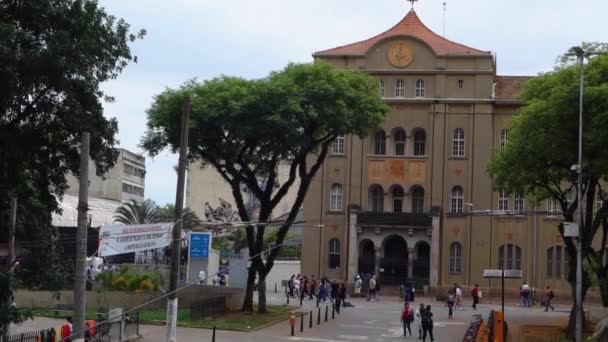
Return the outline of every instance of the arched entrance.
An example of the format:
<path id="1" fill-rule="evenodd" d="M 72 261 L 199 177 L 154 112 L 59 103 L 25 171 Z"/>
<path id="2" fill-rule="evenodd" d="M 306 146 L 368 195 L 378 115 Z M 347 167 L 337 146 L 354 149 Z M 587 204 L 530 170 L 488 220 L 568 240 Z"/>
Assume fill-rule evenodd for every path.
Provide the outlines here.
<path id="1" fill-rule="evenodd" d="M 381 283 L 385 285 L 399 285 L 405 283 L 408 276 L 407 272 L 408 270 L 408 250 L 406 241 L 403 237 L 396 235 L 392 235 L 385 239 L 383 244 L 384 256 L 381 261 L 380 266 L 381 269 L 380 278 Z"/>
<path id="2" fill-rule="evenodd" d="M 414 268 L 413 273 L 414 273 L 414 277 L 423 282 L 428 284 L 430 273 L 430 247 L 428 243 L 424 242 L 418 242 L 416 249 L 416 260 L 414 264 Z"/>
<path id="3" fill-rule="evenodd" d="M 375 247 L 373 242 L 369 239 L 365 239 L 360 242 L 359 247 L 358 268 L 358 272 L 361 276 L 368 274 L 374 274 L 375 270 Z"/>

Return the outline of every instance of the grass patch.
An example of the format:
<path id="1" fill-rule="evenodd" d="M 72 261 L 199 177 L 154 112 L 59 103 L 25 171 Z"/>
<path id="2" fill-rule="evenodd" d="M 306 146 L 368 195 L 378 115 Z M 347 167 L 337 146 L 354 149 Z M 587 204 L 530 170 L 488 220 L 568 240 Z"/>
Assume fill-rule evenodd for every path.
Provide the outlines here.
<path id="1" fill-rule="evenodd" d="M 201 328 L 211 329 L 214 325 L 216 329 L 225 330 L 245 331 L 256 330 L 264 326 L 282 321 L 288 319 L 291 311 L 295 307 L 281 306 L 267 306 L 268 313 L 263 314 L 235 311 L 209 316 L 199 320 L 191 320 L 190 315 L 190 309 L 178 309 L 177 325 L 180 327 Z M 166 311 L 161 309 L 150 310 L 140 310 L 139 315 L 140 323 L 165 323 L 166 315 Z M 73 314 L 70 312 L 59 312 L 49 309 L 37 309 L 31 311 L 33 316 L 39 316 L 61 318 L 65 318 Z M 87 319 L 97 319 L 97 311 L 89 309 L 86 313 Z M 256 306 L 253 310 L 257 310 Z"/>

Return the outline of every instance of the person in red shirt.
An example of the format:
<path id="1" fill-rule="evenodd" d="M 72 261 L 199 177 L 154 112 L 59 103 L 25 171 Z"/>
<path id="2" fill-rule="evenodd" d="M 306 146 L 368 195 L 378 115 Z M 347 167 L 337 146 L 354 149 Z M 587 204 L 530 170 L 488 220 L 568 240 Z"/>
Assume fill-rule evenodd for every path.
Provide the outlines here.
<path id="1" fill-rule="evenodd" d="M 479 300 L 479 291 L 478 284 L 475 284 L 475 286 L 472 290 L 471 292 L 473 300 L 472 308 L 473 307 L 476 311 L 476 305 L 478 304 Z"/>
<path id="2" fill-rule="evenodd" d="M 412 334 L 410 325 L 414 318 L 414 314 L 413 310 L 409 307 L 409 303 L 406 302 L 402 313 L 401 316 L 401 321 L 403 324 L 404 333 L 404 337 L 407 337 L 407 333 L 409 330 L 410 337 Z"/>

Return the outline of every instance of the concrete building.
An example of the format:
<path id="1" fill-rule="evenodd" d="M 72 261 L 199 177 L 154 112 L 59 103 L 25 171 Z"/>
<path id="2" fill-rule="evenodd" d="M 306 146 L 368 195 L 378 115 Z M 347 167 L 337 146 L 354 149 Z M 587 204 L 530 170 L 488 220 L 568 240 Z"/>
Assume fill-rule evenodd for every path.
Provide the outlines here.
<path id="1" fill-rule="evenodd" d="M 483 269 L 522 269 L 524 279 L 508 280 L 506 285 L 516 292 L 523 280 L 539 288 L 547 284 L 566 293 L 570 290 L 566 277 L 568 264 L 564 245 L 557 228 L 559 216 L 553 203 L 531 206 L 525 198 L 495 191 L 492 180 L 486 173 L 487 162 L 507 144 L 509 123 L 522 103 L 516 97 L 519 86 L 530 77 L 497 75 L 496 57 L 489 51 L 484 51 L 445 39 L 425 26 L 412 8 L 400 22 L 380 35 L 355 43 L 314 53 L 314 57 L 340 68 L 358 69 L 377 77 L 381 95 L 392 110 L 380 130 L 363 139 L 353 136 L 339 137 L 311 187 L 304 205 L 304 218 L 309 225 L 321 224 L 323 228 L 303 230 L 302 274 L 314 274 L 351 281 L 357 273 L 375 274 L 383 285 L 399 285 L 411 276 L 434 288 L 445 288 L 454 283 L 472 286 L 477 282 L 486 292 L 491 288 L 498 289 L 501 281 L 482 278 Z M 511 211 L 510 215 L 480 216 L 466 215 L 473 210 Z M 532 210 L 548 210 L 547 214 L 532 216 L 523 213 Z"/>
<path id="2" fill-rule="evenodd" d="M 135 200 L 140 203 L 144 201 L 146 167 L 145 166 L 145 157 L 141 155 L 131 152 L 125 149 L 119 149 L 120 153 L 115 165 L 102 177 L 97 176 L 94 163 L 90 161 L 89 168 L 89 198 L 107 199 L 121 202 L 131 200 Z M 79 183 L 78 178 L 70 174 L 68 177 L 68 189 L 65 195 L 78 196 Z"/>

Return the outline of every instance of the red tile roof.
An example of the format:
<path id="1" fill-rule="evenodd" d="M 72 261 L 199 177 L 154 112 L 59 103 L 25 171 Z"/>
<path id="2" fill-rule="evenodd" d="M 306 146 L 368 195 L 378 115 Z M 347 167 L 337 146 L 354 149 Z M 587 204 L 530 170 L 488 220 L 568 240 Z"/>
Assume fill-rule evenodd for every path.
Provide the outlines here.
<path id="1" fill-rule="evenodd" d="M 523 83 L 533 78 L 533 76 L 495 76 L 495 86 L 494 93 L 496 99 L 516 99 L 519 92 Z"/>
<path id="2" fill-rule="evenodd" d="M 402 20 L 390 29 L 381 34 L 366 40 L 335 48 L 314 53 L 314 56 L 330 56 L 353 55 L 363 55 L 377 43 L 384 39 L 396 36 L 410 36 L 422 40 L 432 48 L 437 55 L 456 54 L 486 55 L 490 55 L 491 51 L 483 51 L 461 44 L 446 39 L 435 33 L 422 23 L 414 10 L 412 8 Z"/>

